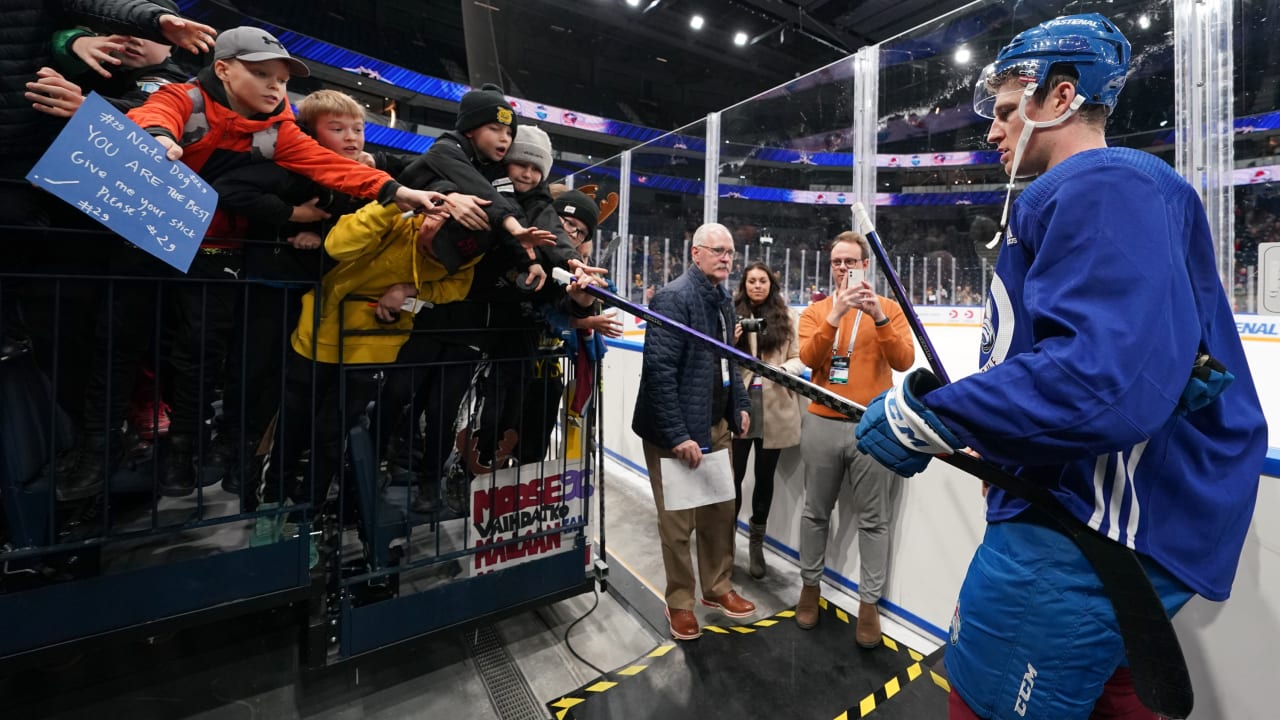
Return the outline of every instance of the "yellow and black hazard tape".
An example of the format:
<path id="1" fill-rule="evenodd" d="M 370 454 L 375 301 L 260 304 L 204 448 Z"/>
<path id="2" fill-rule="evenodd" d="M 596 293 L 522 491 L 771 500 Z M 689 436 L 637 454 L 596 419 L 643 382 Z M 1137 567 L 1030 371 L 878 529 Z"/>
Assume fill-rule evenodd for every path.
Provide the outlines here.
<path id="1" fill-rule="evenodd" d="M 864 718 L 899 693 L 904 686 L 926 675 L 940 688 L 945 692 L 950 693 L 950 686 L 947 680 L 937 673 L 923 667 L 919 661 L 923 657 L 913 650 L 909 650 L 915 662 L 893 677 L 880 688 L 864 697 L 855 708 L 851 708 L 837 716 L 834 720 L 850 720 L 850 718 Z"/>
<path id="2" fill-rule="evenodd" d="M 948 680 L 932 670 L 925 668 L 921 663 L 923 656 L 915 650 L 907 648 L 908 653 L 914 662 L 905 669 L 891 678 L 880 688 L 862 698 L 857 707 L 850 708 L 836 717 L 835 720 L 849 720 L 853 718 L 864 718 L 898 694 L 904 686 L 924 676 L 928 676 L 933 683 L 947 693 L 951 692 Z M 897 650 L 897 645 L 889 636 L 884 636 L 885 645 Z"/>
<path id="3" fill-rule="evenodd" d="M 593 684 L 581 689 L 582 696 L 572 695 L 567 695 L 554 702 L 550 703 L 550 707 L 556 710 L 556 720 L 564 720 L 568 714 L 571 708 L 586 701 L 589 697 L 603 693 L 617 686 L 620 682 L 608 680 L 601 680 Z M 627 667 L 611 673 L 613 676 L 633 677 L 640 674 L 650 666 L 651 660 L 662 657 L 675 648 L 675 643 L 668 643 L 657 647 L 635 663 Z"/>
<path id="4" fill-rule="evenodd" d="M 946 679 L 931 670 L 922 667 L 923 655 L 909 647 L 901 646 L 889 635 L 882 635 L 884 646 L 900 654 L 904 648 L 914 662 L 894 676 L 879 689 L 862 699 L 857 707 L 840 714 L 835 720 L 846 720 L 864 717 L 900 692 L 903 686 L 926 674 L 944 691 L 950 692 L 950 686 Z M 566 720 L 572 708 L 619 685 L 621 678 L 637 676 L 650 667 L 652 661 L 664 656 L 676 647 L 676 643 L 667 643 L 657 647 L 631 665 L 609 674 L 617 680 L 603 679 L 548 704 L 555 712 L 555 720 Z M 711 625 L 702 626 L 704 631 L 721 635 L 749 634 L 778 625 L 783 620 L 793 618 L 796 610 L 787 609 L 767 618 L 744 625 L 733 625 L 726 627 Z M 837 619 L 846 624 L 851 623 L 851 616 L 839 606 L 829 603 L 825 597 L 819 597 L 820 608 L 835 615 Z"/>
<path id="5" fill-rule="evenodd" d="M 569 714 L 570 709 L 584 702 L 591 697 L 605 692 L 617 686 L 621 678 L 638 676 L 652 664 L 651 659 L 661 658 L 676 647 L 675 643 L 668 643 L 657 647 L 634 664 L 611 673 L 617 680 L 605 679 L 583 688 L 573 695 L 567 695 L 549 704 L 556 712 L 556 720 L 564 720 Z M 794 617 L 794 610 L 784 610 L 770 617 L 744 625 L 733 625 L 726 627 L 711 625 L 703 626 L 703 630 L 711 633 L 728 635 L 753 633 L 779 624 L 782 619 Z"/>
<path id="6" fill-rule="evenodd" d="M 905 685 L 927 674 L 933 682 L 945 692 L 950 693 L 950 686 L 947 680 L 936 672 L 927 669 L 921 664 L 924 659 L 924 655 L 909 647 L 900 644 L 890 636 L 882 634 L 882 642 L 885 647 L 900 654 L 904 649 L 913 662 L 906 668 L 889 679 L 882 687 L 862 698 L 857 707 L 849 709 L 837 716 L 834 720 L 847 720 L 865 717 L 899 693 Z M 829 603 L 825 597 L 820 597 L 818 603 L 823 611 L 832 612 L 842 623 L 851 624 L 851 616 L 839 606 Z"/>

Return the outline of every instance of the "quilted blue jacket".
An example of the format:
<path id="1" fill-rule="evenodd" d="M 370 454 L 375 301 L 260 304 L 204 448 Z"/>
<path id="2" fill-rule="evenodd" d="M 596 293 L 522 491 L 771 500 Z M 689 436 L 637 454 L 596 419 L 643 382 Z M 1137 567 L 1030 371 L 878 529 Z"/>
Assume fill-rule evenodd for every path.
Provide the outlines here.
<path id="1" fill-rule="evenodd" d="M 712 408 L 716 389 L 722 383 L 720 359 L 709 350 L 673 330 L 650 323 L 646 330 L 643 354 L 643 367 L 632 424 L 633 431 L 642 438 L 662 448 L 670 449 L 691 438 L 704 448 L 711 445 L 710 429 L 721 418 L 727 419 L 734 433 L 740 432 L 739 411 L 749 411 L 750 402 L 735 363 L 729 362 L 729 385 L 723 408 Z M 691 265 L 686 273 L 657 292 L 651 300 L 650 309 L 666 317 L 689 326 L 711 337 L 731 342 L 735 315 L 731 297 L 722 285 L 713 285 L 696 265 Z"/>

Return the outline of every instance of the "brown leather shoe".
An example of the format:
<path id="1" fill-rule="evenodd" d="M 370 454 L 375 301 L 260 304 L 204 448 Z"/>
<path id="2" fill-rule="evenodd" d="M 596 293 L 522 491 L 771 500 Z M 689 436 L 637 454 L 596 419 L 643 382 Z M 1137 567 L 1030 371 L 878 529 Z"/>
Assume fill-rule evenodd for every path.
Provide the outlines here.
<path id="1" fill-rule="evenodd" d="M 703 597 L 701 601 L 703 605 L 718 609 L 729 618 L 744 618 L 753 616 L 756 612 L 756 608 L 753 603 L 743 598 L 735 592 L 731 590 L 724 595 L 713 598 Z"/>
<path id="2" fill-rule="evenodd" d="M 669 621 L 669 626 L 672 637 L 678 640 L 693 640 L 701 637 L 701 631 L 695 613 L 691 610 L 672 609 L 668 607 L 664 611 Z"/>
<path id="3" fill-rule="evenodd" d="M 860 647 L 870 649 L 878 646 L 883 642 L 877 605 L 873 603 L 860 602 L 855 632 L 855 640 Z"/>
<path id="4" fill-rule="evenodd" d="M 818 602 L 820 597 L 820 586 L 816 584 L 812 585 L 804 584 L 795 611 L 795 620 L 798 626 L 803 629 L 811 629 L 818 624 L 819 614 Z"/>

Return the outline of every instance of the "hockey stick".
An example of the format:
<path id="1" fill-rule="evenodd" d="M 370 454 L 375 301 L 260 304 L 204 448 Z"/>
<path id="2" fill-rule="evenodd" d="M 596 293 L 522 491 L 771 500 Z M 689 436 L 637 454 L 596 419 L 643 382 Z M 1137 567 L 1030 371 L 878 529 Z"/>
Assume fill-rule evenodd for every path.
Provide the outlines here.
<path id="1" fill-rule="evenodd" d="M 1016 476 L 1007 475 L 1026 487 L 1012 488 L 1001 482 L 993 482 L 966 464 L 993 467 L 962 452 L 943 460 L 981 478 L 1028 502 L 1051 517 L 1072 539 L 1092 565 L 1113 607 L 1129 661 L 1136 694 L 1144 706 L 1156 713 L 1173 718 L 1187 718 L 1194 703 L 1194 694 L 1184 656 L 1171 622 L 1134 552 L 1093 530 L 1066 511 L 1051 493 Z M 934 373 L 944 384 L 950 381 L 897 274 L 889 263 L 887 254 L 864 206 L 859 202 L 852 207 L 858 230 L 868 239 L 898 302 Z"/>
<path id="2" fill-rule="evenodd" d="M 1100 534 L 1069 514 L 1046 488 L 965 453 L 958 452 L 938 459 L 1031 504 L 1056 523 L 1075 543 L 1097 573 L 1116 614 L 1117 622 L 1130 664 L 1136 694 L 1145 707 L 1170 719 L 1188 718 L 1193 702 L 1190 678 L 1172 625 L 1136 554 L 1127 547 Z M 584 290 L 604 303 L 641 318 L 652 325 L 678 332 L 722 357 L 731 359 L 756 373 L 823 406 L 858 420 L 866 408 L 671 319 L 596 286 L 588 286 Z M 551 274 L 560 283 L 570 282 L 573 276 L 558 267 Z"/>
<path id="3" fill-rule="evenodd" d="M 891 266 L 886 252 L 865 208 L 860 201 L 853 205 L 854 219 L 859 231 L 866 237 L 879 265 L 883 268 L 886 279 L 895 298 L 904 311 L 907 320 L 924 353 L 929 364 L 934 373 L 944 384 L 948 384 L 950 380 L 931 341 L 925 333 L 921 321 L 912 308 L 911 302 L 897 274 Z"/>

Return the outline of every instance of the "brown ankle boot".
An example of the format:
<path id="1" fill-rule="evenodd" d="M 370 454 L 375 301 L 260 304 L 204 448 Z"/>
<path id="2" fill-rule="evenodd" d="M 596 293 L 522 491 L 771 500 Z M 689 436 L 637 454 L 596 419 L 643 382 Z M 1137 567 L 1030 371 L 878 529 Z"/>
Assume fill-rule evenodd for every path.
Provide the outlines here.
<path id="1" fill-rule="evenodd" d="M 869 649 L 879 646 L 882 641 L 878 609 L 875 603 L 860 602 L 855 632 L 856 643 L 861 647 Z"/>
<path id="2" fill-rule="evenodd" d="M 818 602 L 820 595 L 820 586 L 816 584 L 812 585 L 804 584 L 796 607 L 795 618 L 797 625 L 803 629 L 811 629 L 817 625 L 819 616 Z"/>

